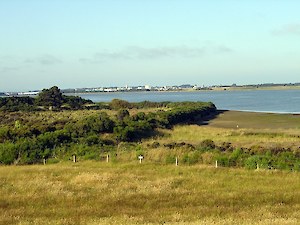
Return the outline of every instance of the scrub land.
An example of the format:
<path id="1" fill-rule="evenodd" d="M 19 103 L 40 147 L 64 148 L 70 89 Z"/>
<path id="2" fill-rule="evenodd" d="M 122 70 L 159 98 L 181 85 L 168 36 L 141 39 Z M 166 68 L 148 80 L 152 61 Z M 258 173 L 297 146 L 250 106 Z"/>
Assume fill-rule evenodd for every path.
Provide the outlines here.
<path id="1" fill-rule="evenodd" d="M 297 224 L 300 219 L 300 178 L 299 174 L 300 116 L 291 114 L 278 114 L 226 111 L 217 111 L 211 103 L 130 103 L 120 100 L 115 100 L 110 103 L 95 105 L 89 102 L 81 102 L 77 100 L 60 98 L 60 105 L 41 104 L 46 100 L 42 97 L 38 99 L 39 103 L 22 104 L 22 111 L 13 105 L 2 104 L 1 118 L 0 169 L 0 224 Z M 144 157 L 141 164 L 137 157 L 142 155 Z M 72 161 L 76 154 L 76 164 Z M 15 110 L 8 110 L 11 106 Z"/>

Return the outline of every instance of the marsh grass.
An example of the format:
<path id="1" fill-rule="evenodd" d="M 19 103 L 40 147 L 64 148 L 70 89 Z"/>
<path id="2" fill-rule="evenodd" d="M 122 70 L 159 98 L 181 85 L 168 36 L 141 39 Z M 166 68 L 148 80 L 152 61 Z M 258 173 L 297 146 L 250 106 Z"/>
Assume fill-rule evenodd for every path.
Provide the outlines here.
<path id="1" fill-rule="evenodd" d="M 219 145 L 225 142 L 230 142 L 236 147 L 250 147 L 254 145 L 268 148 L 280 146 L 286 148 L 299 149 L 300 145 L 300 115 L 286 114 L 259 113 L 231 111 L 226 111 L 221 113 L 215 118 L 207 122 L 207 125 L 177 125 L 171 130 L 164 130 L 165 135 L 157 140 L 163 143 L 174 142 L 182 142 L 182 141 L 198 145 L 202 140 L 210 139 Z"/>
<path id="2" fill-rule="evenodd" d="M 84 161 L 76 164 L 64 163 L 42 166 L 6 166 L 0 167 L 0 224 L 164 224 L 297 224 L 300 219 L 300 177 L 298 172 L 270 171 L 251 171 L 240 169 L 216 168 L 198 165 L 194 166 L 182 166 L 129 163 L 111 163 Z"/>
<path id="3" fill-rule="evenodd" d="M 174 142 L 185 142 L 197 145 L 203 140 L 210 139 L 220 145 L 224 142 L 228 142 L 232 143 L 236 147 L 250 147 L 254 145 L 259 145 L 263 147 L 270 147 L 278 145 L 286 147 L 297 148 L 300 146 L 300 139 L 298 134 L 300 134 L 300 130 L 291 130 L 287 131 L 281 130 L 277 130 L 276 133 L 272 130 L 243 129 L 237 129 L 219 128 L 207 126 L 187 125 L 179 125 L 168 131 L 164 131 L 166 135 L 163 137 L 156 140 L 163 143 Z"/>

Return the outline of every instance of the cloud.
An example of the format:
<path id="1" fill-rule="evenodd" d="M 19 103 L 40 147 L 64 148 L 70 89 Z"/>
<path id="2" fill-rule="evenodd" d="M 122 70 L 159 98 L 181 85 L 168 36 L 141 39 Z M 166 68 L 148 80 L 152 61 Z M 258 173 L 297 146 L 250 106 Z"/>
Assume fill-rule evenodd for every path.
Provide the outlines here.
<path id="1" fill-rule="evenodd" d="M 126 54 L 127 54 L 133 58 L 138 59 L 153 59 L 169 57 L 201 57 L 206 51 L 205 47 L 197 48 L 193 48 L 185 46 L 168 47 L 152 48 L 146 48 L 138 47 L 132 46 L 134 47 L 129 47 L 125 53 Z"/>
<path id="2" fill-rule="evenodd" d="M 17 71 L 21 68 L 19 67 L 1 67 L 0 69 L 0 73 L 8 73 Z"/>
<path id="3" fill-rule="evenodd" d="M 281 28 L 273 30 L 271 33 L 274 35 L 300 35 L 300 23 L 295 23 L 293 24 L 287 24 L 282 26 Z"/>
<path id="4" fill-rule="evenodd" d="M 24 61 L 26 63 L 38 63 L 44 65 L 53 65 L 57 64 L 62 63 L 62 60 L 59 59 L 54 56 L 46 54 L 35 58 L 29 58 Z"/>
<path id="5" fill-rule="evenodd" d="M 211 46 L 207 45 L 200 47 L 189 47 L 184 45 L 182 46 L 165 47 L 147 48 L 136 46 L 131 46 L 121 50 L 117 51 L 110 51 L 106 50 L 96 53 L 90 58 L 83 58 L 79 59 L 80 62 L 87 63 L 98 63 L 111 60 L 150 60 L 175 57 L 180 58 L 196 58 L 203 57 L 204 55 L 213 53 L 214 54 L 229 53 L 234 51 L 228 47 L 224 46 Z"/>
<path id="6" fill-rule="evenodd" d="M 16 61 L 16 57 L 15 57 L 11 55 L 1 55 L 0 57 L 0 61 L 3 62 L 12 62 Z"/>

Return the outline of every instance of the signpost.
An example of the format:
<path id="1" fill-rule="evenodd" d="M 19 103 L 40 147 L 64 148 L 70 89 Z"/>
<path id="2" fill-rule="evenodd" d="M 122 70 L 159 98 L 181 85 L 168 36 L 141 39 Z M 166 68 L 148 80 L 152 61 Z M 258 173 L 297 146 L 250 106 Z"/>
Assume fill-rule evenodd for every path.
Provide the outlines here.
<path id="1" fill-rule="evenodd" d="M 143 158 L 144 160 L 144 156 L 143 155 L 139 155 L 138 158 L 140 162 L 141 165 Z"/>

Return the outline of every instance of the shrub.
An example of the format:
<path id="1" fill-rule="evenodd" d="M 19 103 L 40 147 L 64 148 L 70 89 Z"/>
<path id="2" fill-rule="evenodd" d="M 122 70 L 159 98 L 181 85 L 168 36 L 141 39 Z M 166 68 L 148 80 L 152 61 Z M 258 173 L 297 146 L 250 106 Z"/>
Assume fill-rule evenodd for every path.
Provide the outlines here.
<path id="1" fill-rule="evenodd" d="M 160 143 L 156 141 L 154 142 L 150 145 L 152 148 L 156 148 L 160 147 Z"/>
<path id="2" fill-rule="evenodd" d="M 221 146 L 218 146 L 218 149 L 221 151 L 233 151 L 234 149 L 231 143 L 229 142 L 223 142 Z"/>
<path id="3" fill-rule="evenodd" d="M 230 166 L 243 166 L 243 153 L 242 149 L 238 148 L 236 149 L 230 154 L 229 158 L 229 162 Z"/>
<path id="4" fill-rule="evenodd" d="M 13 143 L 6 142 L 1 144 L 0 145 L 0 163 L 3 164 L 11 164 L 17 159 L 18 155 L 18 151 L 16 147 Z"/>
<path id="5" fill-rule="evenodd" d="M 259 164 L 260 160 L 259 156 L 257 155 L 252 156 L 248 157 L 245 161 L 245 167 L 248 169 L 255 169 L 257 168 L 257 164 Z"/>
<path id="6" fill-rule="evenodd" d="M 129 109 L 133 107 L 134 106 L 130 103 L 124 100 L 116 99 L 114 99 L 110 102 L 109 107 L 114 110 L 125 109 Z"/>
<path id="7" fill-rule="evenodd" d="M 200 148 L 206 150 L 216 149 L 215 148 L 216 146 L 213 140 L 209 139 L 205 139 L 207 140 L 203 140 L 200 144 Z"/>
<path id="8" fill-rule="evenodd" d="M 229 158 L 225 155 L 221 154 L 222 155 L 218 155 L 215 159 L 219 162 L 218 163 L 219 166 L 228 167 L 230 166 L 230 162 Z"/>
<path id="9" fill-rule="evenodd" d="M 85 138 L 84 141 L 88 146 L 96 145 L 100 143 L 101 143 L 101 141 L 98 135 L 94 134 L 95 135 L 91 135 Z"/>
<path id="10" fill-rule="evenodd" d="M 185 153 L 182 158 L 182 162 L 185 164 L 191 165 L 194 164 L 198 163 L 200 158 L 200 154 L 197 152 L 193 152 L 191 153 Z"/>

